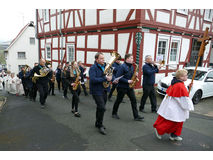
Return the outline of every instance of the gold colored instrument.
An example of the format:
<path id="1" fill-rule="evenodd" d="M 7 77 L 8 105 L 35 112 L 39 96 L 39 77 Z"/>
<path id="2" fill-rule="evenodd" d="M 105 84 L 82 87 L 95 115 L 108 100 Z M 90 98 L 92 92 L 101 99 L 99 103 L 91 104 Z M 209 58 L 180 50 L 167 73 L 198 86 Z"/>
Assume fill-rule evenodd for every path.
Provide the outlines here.
<path id="1" fill-rule="evenodd" d="M 133 82 L 134 83 L 129 84 L 130 89 L 131 88 L 134 88 L 136 84 L 139 80 L 137 77 L 136 73 L 138 72 L 138 66 L 135 62 L 135 69 L 133 75 L 131 79 Z"/>
<path id="2" fill-rule="evenodd" d="M 75 83 L 75 86 L 73 86 L 73 90 L 77 90 L 77 89 L 80 84 L 80 75 L 81 71 L 80 70 L 77 72 L 77 76 L 76 79 L 74 83 Z"/>
<path id="3" fill-rule="evenodd" d="M 106 66 L 104 71 L 104 75 L 111 76 L 112 76 L 113 72 L 112 64 L 121 57 L 120 54 L 115 51 L 114 50 L 111 54 L 110 52 L 111 58 L 109 62 L 108 62 Z M 103 82 L 104 89 L 105 88 L 109 87 L 109 85 L 110 83 L 107 81 L 108 82 Z"/>
<path id="4" fill-rule="evenodd" d="M 40 74 L 40 75 L 36 73 L 34 73 L 34 76 L 32 78 L 32 82 L 35 83 L 36 83 L 36 82 L 38 79 L 39 78 L 47 76 L 47 75 L 50 71 L 50 69 L 46 67 L 44 67 L 39 70 Z"/>

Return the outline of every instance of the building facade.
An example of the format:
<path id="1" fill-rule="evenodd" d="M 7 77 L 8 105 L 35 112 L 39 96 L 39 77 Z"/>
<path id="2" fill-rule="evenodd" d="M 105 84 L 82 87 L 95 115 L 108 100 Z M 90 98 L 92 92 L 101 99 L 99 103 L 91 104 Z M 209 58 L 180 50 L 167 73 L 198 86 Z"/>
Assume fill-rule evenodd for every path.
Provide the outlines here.
<path id="1" fill-rule="evenodd" d="M 107 61 L 110 57 L 109 52 L 116 51 L 124 58 L 125 54 L 133 54 L 134 60 L 139 66 L 139 75 L 140 83 L 137 84 L 136 88 L 141 88 L 142 76 L 143 76 L 141 68 L 144 63 L 144 59 L 146 55 L 151 55 L 155 61 L 165 60 L 165 65 L 156 76 L 156 82 L 180 68 L 182 68 L 187 65 L 194 66 L 198 56 L 199 49 L 201 42 L 197 41 L 203 34 L 206 28 L 209 27 L 209 35 L 212 36 L 213 34 L 212 22 L 213 10 L 209 9 L 124 9 L 69 9 L 65 10 L 41 9 L 36 10 L 37 28 L 37 37 L 39 41 L 39 56 L 51 61 L 54 69 L 56 68 L 58 64 L 63 64 L 68 61 L 70 62 L 74 60 L 78 61 L 81 60 L 89 68 L 94 62 L 94 55 L 98 52 L 104 53 Z M 209 65 L 213 64 L 213 57 L 212 52 L 213 44 L 211 43 L 206 46 L 206 49 L 204 55 L 201 59 L 200 66 L 208 67 Z"/>
<path id="2" fill-rule="evenodd" d="M 29 23 L 19 32 L 19 33 L 10 44 L 8 48 L 5 51 L 6 66 L 7 70 L 8 70 L 17 74 L 23 66 L 27 65 L 31 67 L 32 68 L 33 67 L 35 62 L 38 62 L 39 58 L 38 53 L 38 41 L 35 36 L 35 27 L 33 23 L 33 22 Z"/>

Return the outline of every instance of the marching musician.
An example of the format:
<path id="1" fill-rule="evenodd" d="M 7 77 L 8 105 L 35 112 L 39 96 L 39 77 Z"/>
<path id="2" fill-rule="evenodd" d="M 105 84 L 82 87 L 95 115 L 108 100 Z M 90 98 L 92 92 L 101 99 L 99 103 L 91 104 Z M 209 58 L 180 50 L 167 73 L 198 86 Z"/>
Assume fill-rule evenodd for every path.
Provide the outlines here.
<path id="1" fill-rule="evenodd" d="M 26 70 L 25 76 L 25 80 L 26 88 L 27 93 L 29 93 L 29 98 L 31 102 L 33 98 L 33 91 L 32 93 L 33 89 L 33 84 L 31 76 L 31 70 L 32 70 L 29 66 Z"/>
<path id="2" fill-rule="evenodd" d="M 88 96 L 88 94 L 86 90 L 85 81 L 84 79 L 86 78 L 86 74 L 85 71 L 86 73 L 86 68 L 83 64 L 82 61 L 78 61 L 78 65 L 81 72 L 81 85 L 83 89 L 85 96 Z"/>
<path id="3" fill-rule="evenodd" d="M 49 88 L 48 93 L 50 96 L 50 94 L 52 90 L 52 95 L 55 96 L 54 91 L 55 77 L 55 73 L 52 69 L 52 66 L 50 66 L 50 71 L 51 69 L 50 74 L 51 79 L 49 79 Z"/>
<path id="4" fill-rule="evenodd" d="M 143 95 L 141 99 L 139 110 L 144 113 L 145 113 L 144 108 L 147 98 L 149 97 L 151 104 L 151 111 L 152 113 L 156 113 L 157 112 L 156 107 L 157 109 L 157 102 L 155 90 L 154 86 L 155 82 L 155 73 L 158 73 L 161 66 L 157 66 L 153 60 L 152 62 L 152 58 L 151 55 L 147 55 L 145 58 L 145 65 L 143 67 Z"/>
<path id="5" fill-rule="evenodd" d="M 46 62 L 43 58 L 39 60 L 41 61 L 40 62 L 39 65 L 34 67 L 31 73 L 32 78 L 36 72 L 37 75 L 41 75 L 40 72 L 42 72 L 46 75 L 42 75 L 44 76 L 38 78 L 36 81 L 36 87 L 37 87 L 40 94 L 40 99 L 41 109 L 44 109 L 45 107 L 46 97 L 47 99 L 48 93 L 48 84 L 50 76 L 49 72 L 49 68 L 47 68 L 46 64 L 45 66 Z"/>
<path id="6" fill-rule="evenodd" d="M 35 103 L 37 94 L 38 87 L 37 89 L 36 83 L 33 83 L 33 86 L 30 94 L 32 97 L 32 101 L 34 101 Z M 33 72 L 33 69 L 30 70 L 30 75 L 31 77 L 33 74 L 31 72 Z M 34 67 L 38 66 L 38 63 L 34 63 Z M 32 77 L 29 78 L 31 78 L 32 81 Z"/>
<path id="7" fill-rule="evenodd" d="M 90 83 L 89 81 L 90 89 L 90 94 L 92 94 L 93 98 L 94 99 L 97 106 L 96 113 L 96 118 L 95 127 L 97 127 L 98 128 L 100 133 L 104 135 L 106 135 L 106 133 L 105 129 L 106 129 L 103 124 L 104 113 L 106 109 L 105 104 L 106 106 L 107 98 L 107 92 L 109 92 L 110 88 L 110 87 L 105 88 L 103 85 L 103 82 L 109 82 L 112 80 L 112 76 L 106 75 L 104 75 L 104 72 L 106 65 L 104 61 L 104 57 L 103 53 L 96 53 L 95 57 L 95 61 L 93 65 L 91 67 L 89 71 Z"/>
<path id="8" fill-rule="evenodd" d="M 26 69 L 28 68 L 24 67 L 21 67 L 21 71 L 19 73 L 19 77 L 22 81 L 23 86 L 25 95 L 27 97 L 29 93 L 29 90 L 27 89 L 26 78 Z"/>
<path id="9" fill-rule="evenodd" d="M 78 111 L 79 96 L 81 91 L 80 84 L 81 75 L 80 77 L 81 72 L 76 61 L 74 61 L 71 63 L 70 72 L 70 77 L 71 93 L 73 94 L 72 101 L 72 108 L 71 112 L 74 113 L 75 117 L 79 117 L 81 116 L 79 112 Z"/>
<path id="10" fill-rule="evenodd" d="M 55 72 L 57 84 L 58 84 L 58 89 L 60 93 L 61 86 L 61 82 L 62 76 L 61 78 L 62 70 L 62 65 L 58 65 L 58 66 Z"/>
<path id="11" fill-rule="evenodd" d="M 63 94 L 63 98 L 68 99 L 67 95 L 68 87 L 70 86 L 69 83 L 69 79 L 70 71 L 69 71 L 67 66 L 64 66 L 64 68 L 62 74 L 62 80 Z"/>
<path id="12" fill-rule="evenodd" d="M 144 117 L 142 117 L 138 114 L 136 98 L 135 96 L 134 89 L 129 87 L 129 84 L 133 83 L 133 80 L 131 80 L 132 77 L 134 72 L 133 63 L 133 56 L 130 54 L 126 54 L 125 57 L 125 62 L 122 64 L 117 72 L 116 77 L 120 77 L 122 76 L 124 77 L 120 78 L 118 83 L 117 90 L 118 91 L 116 100 L 114 104 L 112 113 L 112 117 L 116 119 L 120 119 L 120 118 L 117 113 L 118 111 L 119 106 L 123 99 L 126 93 L 129 98 L 131 102 L 132 109 L 133 115 L 135 121 L 140 121 L 144 119 Z"/>

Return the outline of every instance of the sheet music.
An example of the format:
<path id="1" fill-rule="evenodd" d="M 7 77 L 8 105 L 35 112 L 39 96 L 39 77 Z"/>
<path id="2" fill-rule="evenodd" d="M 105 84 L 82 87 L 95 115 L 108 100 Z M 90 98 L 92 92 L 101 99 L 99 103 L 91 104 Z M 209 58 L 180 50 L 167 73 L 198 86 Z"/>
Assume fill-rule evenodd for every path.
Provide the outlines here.
<path id="1" fill-rule="evenodd" d="M 120 79 L 125 75 L 121 75 L 123 76 L 118 77 L 115 79 L 114 80 L 112 83 L 116 82 L 114 81 L 119 81 L 119 79 Z"/>

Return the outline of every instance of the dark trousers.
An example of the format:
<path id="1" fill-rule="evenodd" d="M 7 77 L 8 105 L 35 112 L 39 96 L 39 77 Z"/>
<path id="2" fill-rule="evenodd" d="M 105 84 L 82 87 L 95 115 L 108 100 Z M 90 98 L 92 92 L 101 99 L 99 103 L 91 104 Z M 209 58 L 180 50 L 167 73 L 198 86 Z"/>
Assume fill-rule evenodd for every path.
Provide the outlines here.
<path id="1" fill-rule="evenodd" d="M 61 81 L 62 83 L 62 90 L 64 90 L 66 85 L 65 77 L 64 79 L 63 77 Z"/>
<path id="2" fill-rule="evenodd" d="M 96 120 L 95 125 L 99 128 L 103 126 L 103 123 L 104 113 L 106 109 L 105 104 L 106 106 L 107 98 L 107 93 L 106 91 L 102 94 L 104 95 L 93 95 L 93 99 L 94 99 L 97 106 L 96 111 Z"/>
<path id="3" fill-rule="evenodd" d="M 29 99 L 32 100 L 33 98 L 33 87 L 29 88 Z"/>
<path id="4" fill-rule="evenodd" d="M 37 84 L 33 83 L 32 92 L 32 98 L 35 102 L 37 94 L 37 90 L 38 90 L 36 85 Z"/>
<path id="5" fill-rule="evenodd" d="M 63 93 L 64 97 L 67 97 L 68 88 L 72 93 L 71 88 L 71 84 L 70 86 L 67 82 L 67 84 L 64 84 L 64 89 L 63 87 L 64 92 Z"/>
<path id="6" fill-rule="evenodd" d="M 52 90 L 52 95 L 54 95 L 54 82 L 50 81 L 49 82 L 49 89 L 48 91 L 49 95 Z"/>
<path id="7" fill-rule="evenodd" d="M 23 84 L 22 82 L 24 91 L 26 98 L 29 94 L 29 88 L 28 88 L 26 83 L 24 81 Z"/>
<path id="8" fill-rule="evenodd" d="M 58 89 L 60 92 L 61 80 L 62 79 L 55 79 L 57 80 Z"/>
<path id="9" fill-rule="evenodd" d="M 89 94 L 87 93 L 85 84 L 81 84 L 82 87 L 85 95 L 86 96 Z"/>
<path id="10" fill-rule="evenodd" d="M 73 94 L 72 99 L 72 109 L 74 109 L 76 113 L 77 111 L 78 113 L 78 109 L 79 97 L 81 90 L 79 85 L 77 89 L 78 90 L 75 90 L 71 89 L 71 93 Z"/>
<path id="11" fill-rule="evenodd" d="M 109 99 L 111 98 L 113 93 L 117 86 L 117 84 L 112 84 L 112 87 L 108 96 L 108 100 Z"/>
<path id="12" fill-rule="evenodd" d="M 41 105 L 44 105 L 45 104 L 48 93 L 48 83 L 37 83 L 36 85 L 40 94 L 40 101 Z"/>
<path id="13" fill-rule="evenodd" d="M 138 116 L 137 103 L 134 91 L 134 89 L 130 88 L 132 89 L 128 88 L 117 88 L 118 94 L 117 92 L 117 97 L 113 107 L 112 115 L 117 115 L 118 110 L 119 106 L 123 99 L 126 93 L 129 98 L 131 102 L 131 105 L 134 119 L 135 118 L 139 117 Z"/>
<path id="14" fill-rule="evenodd" d="M 154 85 L 144 85 L 143 88 L 143 96 L 142 96 L 140 105 L 139 109 L 142 110 L 143 110 L 147 99 L 149 97 L 151 103 L 151 107 L 152 111 L 156 110 L 157 104 L 156 95 Z"/>

